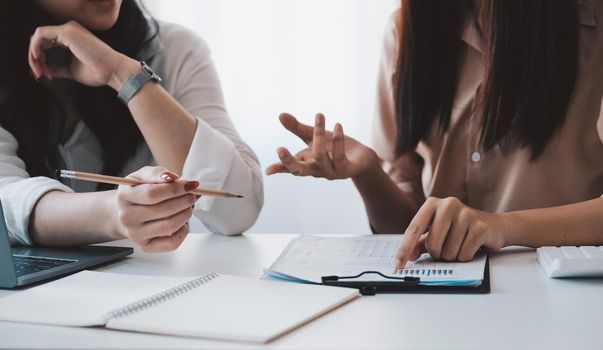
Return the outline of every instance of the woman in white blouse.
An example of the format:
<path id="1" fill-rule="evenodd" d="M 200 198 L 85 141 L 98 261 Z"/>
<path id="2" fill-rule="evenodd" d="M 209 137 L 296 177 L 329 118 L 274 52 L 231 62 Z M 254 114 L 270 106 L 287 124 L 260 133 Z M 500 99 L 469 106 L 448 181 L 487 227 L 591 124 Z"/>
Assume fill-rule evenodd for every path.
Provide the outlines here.
<path id="1" fill-rule="evenodd" d="M 58 246 L 88 244 L 129 237 L 142 250 L 155 252 L 176 249 L 188 234 L 187 222 L 194 213 L 212 232 L 229 235 L 242 233 L 254 223 L 263 204 L 262 182 L 257 157 L 238 135 L 225 108 L 219 80 L 206 43 L 183 27 L 152 20 L 136 0 L 38 0 L 34 1 L 10 0 L 0 4 L 2 50 L 0 84 L 0 195 L 12 243 Z M 57 168 L 134 177 L 154 184 L 112 189 L 92 183 L 76 182 L 61 183 L 53 178 Z M 149 80 L 139 86 L 128 86 L 131 95 L 124 103 L 117 98 L 128 78 L 141 73 L 143 60 L 163 81 Z M 197 198 L 189 193 L 201 183 L 202 187 L 226 190 L 244 195 L 244 199 Z"/>

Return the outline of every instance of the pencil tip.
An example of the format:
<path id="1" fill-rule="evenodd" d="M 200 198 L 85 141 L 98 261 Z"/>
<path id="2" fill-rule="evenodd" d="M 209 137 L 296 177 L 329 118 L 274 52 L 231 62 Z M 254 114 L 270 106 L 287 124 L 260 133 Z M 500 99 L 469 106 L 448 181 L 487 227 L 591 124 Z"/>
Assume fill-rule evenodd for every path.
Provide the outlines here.
<path id="1" fill-rule="evenodd" d="M 242 195 L 237 195 L 236 198 L 244 198 L 244 196 Z"/>
<path id="2" fill-rule="evenodd" d="M 55 169 L 55 178 L 59 178 L 61 173 L 61 170 L 59 169 Z"/>

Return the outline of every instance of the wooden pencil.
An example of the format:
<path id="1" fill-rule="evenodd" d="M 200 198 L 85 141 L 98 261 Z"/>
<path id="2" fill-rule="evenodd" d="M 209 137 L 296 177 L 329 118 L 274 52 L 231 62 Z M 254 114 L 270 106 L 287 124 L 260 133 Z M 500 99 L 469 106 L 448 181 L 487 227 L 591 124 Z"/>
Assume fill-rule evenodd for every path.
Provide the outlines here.
<path id="1" fill-rule="evenodd" d="M 56 169 L 56 176 L 63 178 L 67 178 L 86 181 L 118 185 L 127 185 L 132 186 L 144 184 L 151 184 L 141 180 L 124 178 L 98 174 L 83 172 L 68 170 L 60 170 Z M 240 195 L 211 189 L 198 188 L 190 192 L 190 193 L 201 196 L 209 196 L 227 198 L 244 198 Z"/>

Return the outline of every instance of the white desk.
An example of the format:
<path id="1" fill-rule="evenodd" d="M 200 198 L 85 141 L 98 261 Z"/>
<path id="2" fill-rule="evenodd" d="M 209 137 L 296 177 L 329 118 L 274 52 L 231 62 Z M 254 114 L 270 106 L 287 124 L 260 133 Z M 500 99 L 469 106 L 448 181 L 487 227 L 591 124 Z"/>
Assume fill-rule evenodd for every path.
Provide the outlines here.
<path id="1" fill-rule="evenodd" d="M 485 295 L 423 295 L 419 294 L 381 295 L 361 298 L 265 346 L 267 348 L 290 349 L 326 349 L 330 348 L 363 349 L 461 349 L 517 349 L 522 348 L 603 349 L 603 279 L 579 280 L 552 280 L 545 276 L 538 264 L 533 250 L 518 248 L 507 248 L 491 258 L 492 293 Z M 258 277 L 264 267 L 268 267 L 293 236 L 253 234 L 233 238 L 192 233 L 177 252 L 154 255 L 137 252 L 132 258 L 98 269 L 117 273 L 171 275 L 198 275 L 213 271 L 253 277 Z M 94 328 L 83 329 L 0 323 L 0 348 L 158 348 L 162 349 L 185 348 L 256 348 L 253 345 L 112 331 Z M 8 295 L 12 291 L 0 291 L 0 297 Z"/>

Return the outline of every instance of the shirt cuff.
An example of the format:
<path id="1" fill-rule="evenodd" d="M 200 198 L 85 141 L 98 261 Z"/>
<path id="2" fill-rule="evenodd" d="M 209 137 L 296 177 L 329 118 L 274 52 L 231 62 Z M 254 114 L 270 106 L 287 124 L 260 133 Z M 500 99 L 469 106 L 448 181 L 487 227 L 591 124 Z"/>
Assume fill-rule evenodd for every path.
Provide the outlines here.
<path id="1" fill-rule="evenodd" d="M 183 167 L 182 179 L 194 179 L 200 181 L 200 187 L 219 190 L 222 190 L 224 183 L 229 175 L 233 160 L 235 158 L 237 151 L 232 141 L 223 134 L 215 130 L 204 121 L 197 118 L 197 127 L 193 140 Z M 195 208 L 205 211 L 210 211 L 215 198 L 208 196 L 202 196 L 196 203 Z"/>
<path id="2" fill-rule="evenodd" d="M 33 243 L 29 234 L 29 226 L 31 213 L 40 198 L 49 191 L 56 190 L 67 192 L 73 192 L 72 189 L 58 181 L 47 177 L 34 177 L 30 178 L 22 178 L 17 181 L 3 185 L 0 194 L 4 216 L 11 243 L 18 243 L 24 245 L 32 245 Z"/>

